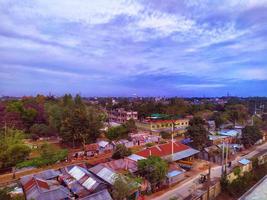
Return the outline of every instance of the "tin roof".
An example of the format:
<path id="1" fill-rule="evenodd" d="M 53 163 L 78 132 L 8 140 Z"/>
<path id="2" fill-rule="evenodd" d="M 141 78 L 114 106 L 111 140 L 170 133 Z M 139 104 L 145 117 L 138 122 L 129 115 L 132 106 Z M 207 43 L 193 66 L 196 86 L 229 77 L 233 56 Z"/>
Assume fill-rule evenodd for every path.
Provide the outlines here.
<path id="1" fill-rule="evenodd" d="M 103 141 L 99 141 L 98 144 L 99 146 L 104 148 L 105 147 L 110 143 L 106 141 L 101 140 Z"/>
<path id="2" fill-rule="evenodd" d="M 183 172 L 178 170 L 175 170 L 167 173 L 167 177 L 170 178 L 178 175 L 183 174 Z"/>
<path id="3" fill-rule="evenodd" d="M 151 156 L 150 155 L 162 157 L 167 156 L 172 154 L 172 142 L 168 142 L 170 143 L 160 144 L 162 145 L 156 145 L 152 147 L 150 147 L 146 149 L 136 153 L 137 155 L 148 158 L 147 157 Z M 187 149 L 190 149 L 190 147 L 186 145 L 182 144 L 178 142 L 174 142 L 173 145 L 173 152 L 175 153 L 183 151 Z"/>
<path id="4" fill-rule="evenodd" d="M 181 159 L 189 157 L 194 155 L 198 153 L 199 153 L 199 151 L 192 148 L 188 148 L 190 149 L 186 149 L 186 150 L 175 153 L 174 154 L 172 160 L 174 161 L 181 160 Z"/>
<path id="5" fill-rule="evenodd" d="M 247 159 L 244 158 L 238 161 L 240 164 L 246 165 L 250 163 L 251 161 Z"/>
<path id="6" fill-rule="evenodd" d="M 238 136 L 239 132 L 235 130 L 222 130 L 218 132 L 220 135 L 229 136 L 234 137 Z"/>
<path id="7" fill-rule="evenodd" d="M 131 154 L 131 155 L 127 157 L 129 159 L 137 162 L 139 160 L 145 159 L 145 157 L 135 154 Z"/>
<path id="8" fill-rule="evenodd" d="M 112 185 L 114 182 L 114 181 L 116 174 L 114 171 L 108 168 L 101 164 L 97 165 L 89 169 L 90 171 L 108 183 Z"/>
<path id="9" fill-rule="evenodd" d="M 108 189 L 103 189 L 105 190 L 102 190 L 89 196 L 85 197 L 79 200 L 112 200 L 112 199 L 108 191 L 106 190 Z"/>

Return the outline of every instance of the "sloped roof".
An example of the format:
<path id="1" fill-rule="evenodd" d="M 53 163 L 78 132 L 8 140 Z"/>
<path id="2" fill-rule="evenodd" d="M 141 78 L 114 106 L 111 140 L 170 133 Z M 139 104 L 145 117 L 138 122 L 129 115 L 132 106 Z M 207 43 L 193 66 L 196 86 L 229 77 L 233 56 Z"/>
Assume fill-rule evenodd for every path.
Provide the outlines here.
<path id="1" fill-rule="evenodd" d="M 65 188 L 62 186 L 58 184 L 55 184 L 55 181 L 50 181 L 37 178 L 33 176 L 32 178 L 25 182 L 21 182 L 24 189 L 26 195 L 26 199 L 45 200 L 52 200 L 50 199 L 57 200 L 61 200 L 67 198 L 71 196 L 70 192 Z"/>
<path id="2" fill-rule="evenodd" d="M 218 132 L 220 135 L 229 136 L 234 137 L 238 136 L 239 132 L 236 130 L 222 130 Z"/>
<path id="3" fill-rule="evenodd" d="M 99 141 L 98 144 L 99 146 L 104 148 L 105 147 L 110 143 L 106 141 L 101 140 L 103 141 Z"/>
<path id="4" fill-rule="evenodd" d="M 246 165 L 250 163 L 251 161 L 247 159 L 244 158 L 238 161 L 238 162 L 244 165 Z"/>
<path id="5" fill-rule="evenodd" d="M 108 183 L 112 185 L 114 182 L 116 174 L 114 171 L 109 168 L 106 167 L 102 164 L 98 164 L 100 165 L 97 165 L 89 169 L 89 171 L 90 171 Z"/>
<path id="6" fill-rule="evenodd" d="M 136 172 L 137 170 L 137 162 L 128 158 L 124 158 L 124 159 L 113 160 L 109 162 L 103 163 L 104 166 L 113 170 L 114 171 L 126 170 L 132 172 Z"/>
<path id="7" fill-rule="evenodd" d="M 112 200 L 112 199 L 108 191 L 106 190 L 108 189 L 103 189 L 105 190 L 102 190 L 96 193 L 90 195 L 79 200 Z"/>
<path id="8" fill-rule="evenodd" d="M 150 155 L 162 157 L 167 156 L 172 154 L 172 142 L 168 142 L 170 143 L 167 143 L 150 147 L 146 149 L 136 153 L 138 155 L 146 158 L 150 156 Z M 190 148 L 189 146 L 182 144 L 178 142 L 173 142 L 173 152 L 175 153 L 183 151 Z"/>

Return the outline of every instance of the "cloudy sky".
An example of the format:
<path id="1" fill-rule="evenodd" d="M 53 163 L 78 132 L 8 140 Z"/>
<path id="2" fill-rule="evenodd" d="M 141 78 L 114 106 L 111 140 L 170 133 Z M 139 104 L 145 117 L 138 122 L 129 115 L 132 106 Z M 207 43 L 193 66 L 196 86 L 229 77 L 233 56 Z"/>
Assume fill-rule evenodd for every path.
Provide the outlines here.
<path id="1" fill-rule="evenodd" d="M 60 95 L 66 93 L 80 93 L 84 96 L 131 96 L 135 94 L 141 96 L 219 96 L 229 94 L 243 96 L 267 96 L 267 0 L 137 0 L 133 1 L 129 0 L 0 0 L 0 95 L 34 95 L 38 93 Z"/>

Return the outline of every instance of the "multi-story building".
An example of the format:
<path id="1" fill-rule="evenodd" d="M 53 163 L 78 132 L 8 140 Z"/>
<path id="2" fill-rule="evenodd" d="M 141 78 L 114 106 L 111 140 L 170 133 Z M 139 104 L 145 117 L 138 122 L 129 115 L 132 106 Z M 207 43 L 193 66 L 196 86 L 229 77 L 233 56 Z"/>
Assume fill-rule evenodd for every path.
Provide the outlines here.
<path id="1" fill-rule="evenodd" d="M 108 113 L 109 117 L 109 121 L 112 122 L 123 123 L 131 119 L 136 120 L 138 119 L 138 112 L 134 111 L 127 111 L 123 108 L 121 108 L 113 110 Z"/>
<path id="2" fill-rule="evenodd" d="M 189 118 L 178 118 L 176 119 L 148 119 L 141 122 L 136 123 L 137 127 L 144 130 L 155 132 L 167 131 L 168 132 L 173 130 L 174 131 L 177 133 L 183 133 L 189 125 Z"/>

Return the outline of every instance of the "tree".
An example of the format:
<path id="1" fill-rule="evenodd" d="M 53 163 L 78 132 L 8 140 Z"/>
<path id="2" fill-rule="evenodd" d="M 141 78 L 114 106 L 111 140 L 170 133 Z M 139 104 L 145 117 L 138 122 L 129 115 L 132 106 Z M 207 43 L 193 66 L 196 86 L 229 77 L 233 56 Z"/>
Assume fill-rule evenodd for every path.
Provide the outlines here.
<path id="1" fill-rule="evenodd" d="M 92 108 L 86 108 L 82 106 L 83 107 L 74 107 L 65 113 L 62 122 L 60 133 L 64 143 L 70 144 L 72 142 L 73 147 L 79 145 L 79 144 L 83 144 L 95 142 L 95 141 L 100 134 L 100 129 L 102 126 L 101 116 L 97 110 Z"/>
<path id="2" fill-rule="evenodd" d="M 235 126 L 236 122 L 241 122 L 241 123 L 245 121 L 248 117 L 248 111 L 246 107 L 244 105 L 240 104 L 234 104 L 236 105 L 231 105 L 226 107 L 226 111 L 228 114 L 228 118 Z"/>
<path id="3" fill-rule="evenodd" d="M 165 161 L 159 157 L 153 156 L 151 156 L 146 159 L 140 160 L 138 162 L 138 172 L 141 176 L 145 178 L 150 182 L 153 191 L 157 186 L 160 186 L 165 179 L 166 177 L 168 166 L 166 162 L 167 161 Z"/>
<path id="4" fill-rule="evenodd" d="M 23 143 L 23 132 L 21 131 L 8 129 L 5 131 L 1 131 L 0 134 L 0 168 L 8 168 L 16 165 L 16 164 L 21 162 L 28 158 L 29 154 L 30 154 L 31 150 L 28 146 Z"/>
<path id="5" fill-rule="evenodd" d="M 262 139 L 262 134 L 258 127 L 256 126 L 246 126 L 246 127 L 242 129 L 242 142 L 245 147 L 250 147 L 255 144 L 258 140 Z"/>
<path id="6" fill-rule="evenodd" d="M 110 140 L 117 140 L 123 138 L 127 138 L 128 136 L 129 131 L 128 131 L 126 127 L 122 125 L 118 126 L 109 128 L 107 132 L 106 133 L 106 137 Z"/>
<path id="7" fill-rule="evenodd" d="M 161 130 L 160 134 L 163 139 L 170 139 L 171 137 L 171 133 L 170 132 L 162 131 Z"/>
<path id="8" fill-rule="evenodd" d="M 190 138 L 193 142 L 192 143 L 193 146 L 198 149 L 201 150 L 205 147 L 207 142 L 208 142 L 208 132 L 204 126 L 205 125 L 205 121 L 202 118 L 198 117 L 194 117 L 194 118 L 190 120 L 189 125 L 187 128 L 186 135 L 186 137 Z"/>
<path id="9" fill-rule="evenodd" d="M 136 124 L 135 126 L 135 121 L 132 119 L 131 119 L 127 121 L 122 125 L 124 125 L 128 132 L 135 132 L 137 129 Z"/>
<path id="10" fill-rule="evenodd" d="M 117 144 L 112 156 L 113 159 L 118 159 L 126 157 L 132 154 L 131 149 L 128 149 L 125 145 L 121 144 Z"/>
<path id="11" fill-rule="evenodd" d="M 137 182 L 133 179 L 127 176 L 119 175 L 117 175 L 114 182 L 112 193 L 113 198 L 117 200 L 123 200 L 130 196 L 139 186 Z"/>
<path id="12" fill-rule="evenodd" d="M 222 126 L 220 125 L 223 125 L 226 121 L 222 114 L 218 112 L 216 112 L 213 117 L 214 119 L 216 128 L 218 129 Z"/>
<path id="13" fill-rule="evenodd" d="M 46 137 L 51 136 L 52 132 L 50 128 L 45 124 L 34 124 L 30 129 L 30 133 L 33 135 L 37 135 L 39 137 Z"/>

